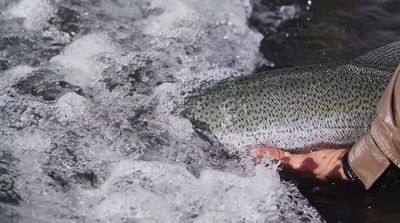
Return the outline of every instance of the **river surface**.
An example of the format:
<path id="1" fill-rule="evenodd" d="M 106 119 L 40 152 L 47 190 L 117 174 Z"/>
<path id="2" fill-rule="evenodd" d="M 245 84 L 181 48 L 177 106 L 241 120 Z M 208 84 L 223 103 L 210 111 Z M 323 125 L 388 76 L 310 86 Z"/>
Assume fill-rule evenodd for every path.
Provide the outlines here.
<path id="1" fill-rule="evenodd" d="M 276 164 L 266 161 L 266 165 L 253 166 L 253 161 L 244 153 L 233 156 L 228 152 L 213 147 L 193 130 L 191 123 L 180 115 L 184 98 L 190 93 L 226 78 L 247 75 L 259 70 L 352 58 L 375 47 L 398 39 L 400 34 L 400 5 L 395 1 L 316 1 L 184 0 L 14 0 L 0 0 L 0 222 L 261 222 L 317 222 L 347 220 L 336 217 L 340 214 L 328 210 L 336 205 L 321 206 L 304 190 L 314 186 L 299 187 L 292 181 L 281 180 Z"/>

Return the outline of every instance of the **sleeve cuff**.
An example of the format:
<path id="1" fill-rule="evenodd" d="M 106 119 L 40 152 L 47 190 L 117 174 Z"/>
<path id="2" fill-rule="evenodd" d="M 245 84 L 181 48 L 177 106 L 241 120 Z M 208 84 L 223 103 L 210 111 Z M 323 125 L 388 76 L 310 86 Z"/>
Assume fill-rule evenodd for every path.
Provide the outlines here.
<path id="1" fill-rule="evenodd" d="M 360 187 L 364 187 L 364 185 L 360 180 L 357 175 L 356 175 L 352 169 L 349 164 L 348 157 L 349 152 L 346 152 L 342 159 L 342 165 L 343 171 L 348 181 L 352 182 L 353 184 L 358 186 Z"/>
<path id="2" fill-rule="evenodd" d="M 386 170 L 390 164 L 390 161 L 386 157 L 379 149 L 370 134 L 367 134 L 359 140 L 353 147 L 349 152 L 348 157 L 348 163 L 352 170 L 363 184 L 366 189 L 369 189 L 373 184 L 382 174 Z"/>

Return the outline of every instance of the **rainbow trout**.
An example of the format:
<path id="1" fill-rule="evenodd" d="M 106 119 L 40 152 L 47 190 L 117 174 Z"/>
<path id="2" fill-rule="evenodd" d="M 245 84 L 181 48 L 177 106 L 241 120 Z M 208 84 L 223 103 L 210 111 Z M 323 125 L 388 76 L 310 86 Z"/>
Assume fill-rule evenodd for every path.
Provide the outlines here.
<path id="1" fill-rule="evenodd" d="M 184 105 L 184 116 L 190 119 L 197 131 L 209 139 L 218 141 L 224 145 L 238 149 L 259 144 L 291 150 L 303 148 L 318 144 L 327 144 L 344 145 L 353 143 L 369 130 L 371 122 L 375 115 L 375 107 L 400 60 L 400 40 L 379 48 L 351 61 L 317 65 L 313 65 L 275 70 L 220 82 L 211 87 L 186 98 Z"/>

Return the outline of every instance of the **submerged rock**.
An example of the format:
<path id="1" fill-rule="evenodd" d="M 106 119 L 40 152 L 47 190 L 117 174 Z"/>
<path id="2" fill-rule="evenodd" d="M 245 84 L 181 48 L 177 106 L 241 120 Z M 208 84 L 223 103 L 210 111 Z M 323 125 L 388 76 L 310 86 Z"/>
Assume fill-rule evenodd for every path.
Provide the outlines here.
<path id="1" fill-rule="evenodd" d="M 39 69 L 34 71 L 27 75 L 27 77 L 23 79 L 18 81 L 14 86 L 18 93 L 23 94 L 30 94 L 33 96 L 38 97 L 42 100 L 47 101 L 55 101 L 63 95 L 68 92 L 74 92 L 80 95 L 84 95 L 83 90 L 79 87 L 68 83 L 68 82 L 61 80 L 56 79 L 60 78 L 58 74 L 51 70 L 47 69 Z"/>

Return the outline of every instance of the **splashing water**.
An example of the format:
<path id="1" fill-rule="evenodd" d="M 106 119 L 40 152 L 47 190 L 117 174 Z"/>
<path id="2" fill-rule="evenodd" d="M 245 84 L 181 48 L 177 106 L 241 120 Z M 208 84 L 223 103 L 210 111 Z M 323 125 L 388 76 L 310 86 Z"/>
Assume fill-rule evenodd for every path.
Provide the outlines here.
<path id="1" fill-rule="evenodd" d="M 0 218 L 7 222 L 282 222 L 321 222 L 320 216 L 299 193 L 293 185 L 281 182 L 276 165 L 269 163 L 268 167 L 249 168 L 250 162 L 243 153 L 234 157 L 212 147 L 195 133 L 189 121 L 179 115 L 182 102 L 187 93 L 225 78 L 251 73 L 255 68 L 268 62 L 261 57 L 258 50 L 262 36 L 246 24 L 253 7 L 248 0 L 134 0 L 130 1 L 116 0 L 36 0 L 8 1 L 0 0 L 1 11 L 0 30 Z M 283 15 L 279 20 L 291 16 Z"/>

